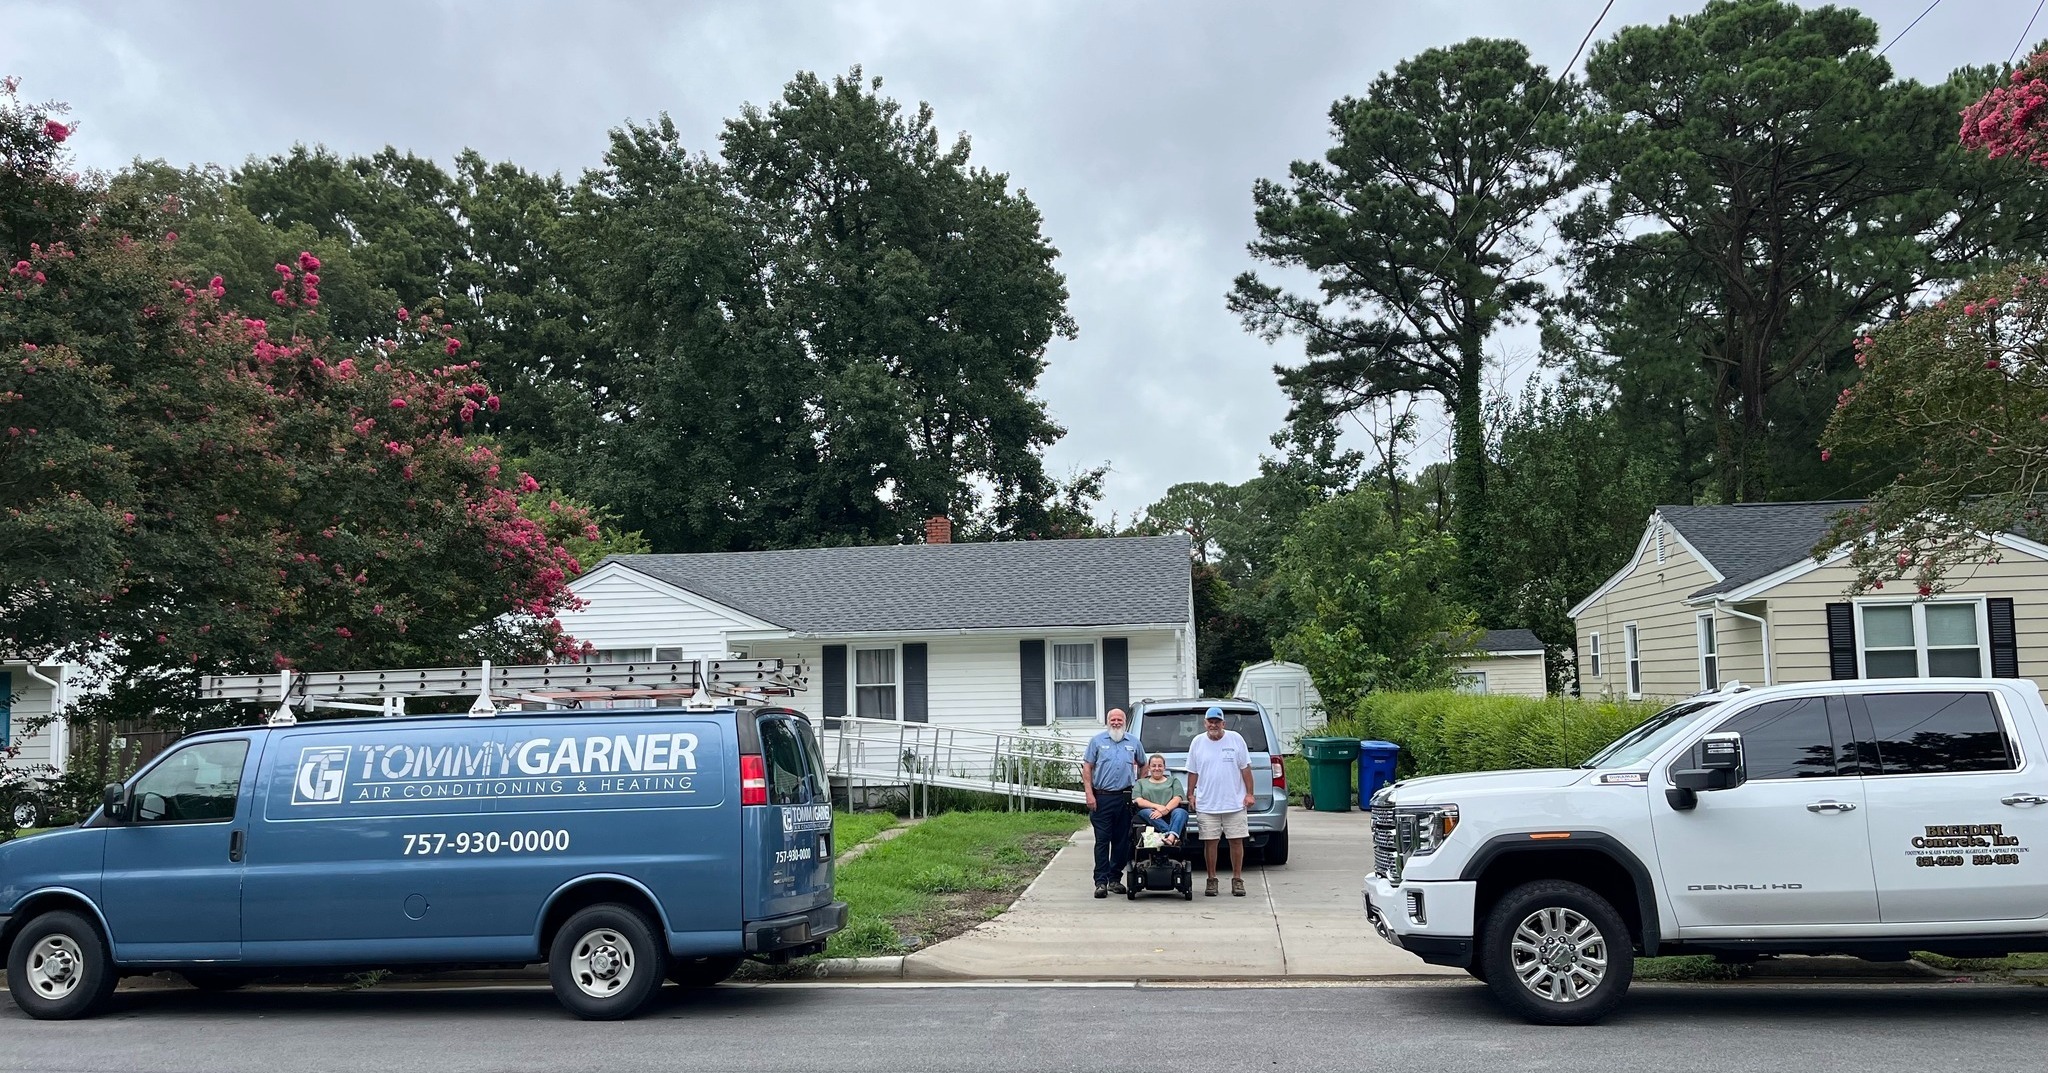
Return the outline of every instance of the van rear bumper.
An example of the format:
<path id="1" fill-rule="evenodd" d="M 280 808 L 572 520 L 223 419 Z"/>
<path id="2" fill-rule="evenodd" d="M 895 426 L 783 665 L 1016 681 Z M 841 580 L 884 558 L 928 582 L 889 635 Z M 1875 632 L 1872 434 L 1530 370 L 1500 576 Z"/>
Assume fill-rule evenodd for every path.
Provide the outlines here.
<path id="1" fill-rule="evenodd" d="M 750 955 L 794 952 L 809 947 L 822 948 L 825 938 L 845 927 L 849 908 L 845 902 L 833 902 L 804 913 L 748 923 L 745 928 L 745 952 Z"/>

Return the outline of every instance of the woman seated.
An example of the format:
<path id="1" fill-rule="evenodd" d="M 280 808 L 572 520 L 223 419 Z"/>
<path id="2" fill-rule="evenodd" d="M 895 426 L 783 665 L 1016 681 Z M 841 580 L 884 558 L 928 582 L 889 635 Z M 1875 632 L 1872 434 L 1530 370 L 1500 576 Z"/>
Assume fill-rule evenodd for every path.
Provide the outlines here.
<path id="1" fill-rule="evenodd" d="M 1148 760 L 1145 776 L 1137 781 L 1133 790 L 1133 803 L 1142 819 L 1154 830 L 1163 832 L 1166 844 L 1170 846 L 1178 845 L 1188 818 L 1184 785 L 1179 778 L 1168 774 L 1164 757 L 1155 754 Z"/>

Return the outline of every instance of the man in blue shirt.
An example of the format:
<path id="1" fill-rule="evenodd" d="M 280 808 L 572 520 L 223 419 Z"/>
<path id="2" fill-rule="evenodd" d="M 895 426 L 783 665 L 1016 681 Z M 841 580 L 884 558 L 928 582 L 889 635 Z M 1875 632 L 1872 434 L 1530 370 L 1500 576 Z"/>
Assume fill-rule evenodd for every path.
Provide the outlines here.
<path id="1" fill-rule="evenodd" d="M 1132 789 L 1147 758 L 1136 740 L 1126 734 L 1126 714 L 1120 709 L 1111 709 L 1106 716 L 1107 729 L 1094 736 L 1087 746 L 1082 767 L 1084 792 L 1093 828 L 1095 898 L 1106 898 L 1111 892 L 1126 893 L 1120 877 L 1132 857 Z"/>

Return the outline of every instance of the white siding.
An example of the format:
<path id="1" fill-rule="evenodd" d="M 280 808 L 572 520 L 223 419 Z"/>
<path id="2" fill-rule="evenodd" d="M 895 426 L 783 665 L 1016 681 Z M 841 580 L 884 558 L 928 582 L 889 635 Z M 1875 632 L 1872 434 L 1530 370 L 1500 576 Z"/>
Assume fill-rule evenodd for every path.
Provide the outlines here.
<path id="1" fill-rule="evenodd" d="M 1485 673 L 1486 677 L 1486 692 L 1490 695 L 1505 695 L 1543 697 L 1548 694 L 1544 658 L 1539 655 L 1526 656 L 1490 656 L 1465 660 L 1456 668 L 1460 671 Z"/>
<path id="2" fill-rule="evenodd" d="M 1715 578 L 1690 554 L 1685 545 L 1671 538 L 1667 525 L 1664 558 L 1659 562 L 1655 540 L 1646 541 L 1624 579 L 1576 617 L 1582 695 L 1616 697 L 1628 694 L 1628 664 L 1624 628 L 1633 622 L 1638 628 L 1642 694 L 1647 697 L 1683 697 L 1700 691 L 1695 609 L 1684 604 L 1690 594 L 1713 583 Z M 1590 634 L 1601 634 L 1602 675 L 1593 678 L 1589 667 Z M 1732 661 L 1722 670 L 1722 676 L 1753 680 L 1757 677 Z M 1735 621 L 1724 617 L 1721 624 L 1727 628 Z"/>
<path id="3" fill-rule="evenodd" d="M 684 658 L 716 658 L 727 654 L 727 631 L 752 625 L 705 602 L 685 599 L 660 584 L 623 568 L 615 567 L 595 572 L 571 586 L 588 603 L 584 608 L 559 615 L 564 628 L 571 637 L 601 649 L 679 646 L 685 649 Z"/>
<path id="4" fill-rule="evenodd" d="M 62 756 L 53 756 L 52 744 L 61 739 L 62 728 L 53 724 L 45 726 L 36 733 L 25 735 L 24 728 L 47 717 L 51 711 L 53 689 L 30 677 L 20 664 L 0 667 L 0 671 L 10 675 L 12 700 L 9 715 L 9 741 L 22 747 L 12 766 L 23 766 L 53 764 L 61 767 Z M 46 677 L 56 678 L 59 672 L 56 668 L 43 668 Z"/>

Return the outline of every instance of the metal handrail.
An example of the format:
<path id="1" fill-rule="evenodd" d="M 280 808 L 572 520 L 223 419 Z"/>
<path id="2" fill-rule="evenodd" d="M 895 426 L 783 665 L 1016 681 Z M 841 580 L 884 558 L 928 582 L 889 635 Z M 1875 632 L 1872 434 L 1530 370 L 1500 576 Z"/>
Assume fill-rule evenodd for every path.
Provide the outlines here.
<path id="1" fill-rule="evenodd" d="M 829 774 L 851 783 L 905 786 L 913 813 L 929 810 L 931 789 L 952 788 L 986 792 L 1007 798 L 1011 809 L 1028 808 L 1031 800 L 1081 803 L 1085 797 L 1078 787 L 1082 759 L 1071 743 L 1023 731 L 994 731 L 887 719 L 836 717 L 827 721 L 823 734 L 831 739 Z M 886 764 L 869 755 L 875 748 L 891 748 Z"/>

